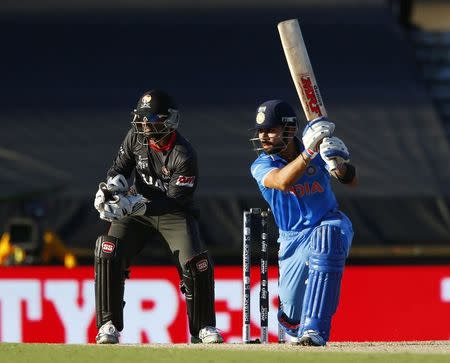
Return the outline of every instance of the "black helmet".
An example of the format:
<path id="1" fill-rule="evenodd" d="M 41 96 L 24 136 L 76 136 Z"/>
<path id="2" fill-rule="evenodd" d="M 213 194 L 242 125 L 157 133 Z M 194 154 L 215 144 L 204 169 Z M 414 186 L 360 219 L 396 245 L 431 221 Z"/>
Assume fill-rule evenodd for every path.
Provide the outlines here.
<path id="1" fill-rule="evenodd" d="M 136 134 L 143 136 L 143 140 L 145 144 L 149 138 L 152 139 L 159 140 L 175 130 L 178 126 L 179 120 L 179 113 L 176 105 L 173 99 L 165 92 L 161 90 L 151 90 L 144 93 L 139 100 L 135 110 L 132 113 L 133 119 L 131 123 Z"/>

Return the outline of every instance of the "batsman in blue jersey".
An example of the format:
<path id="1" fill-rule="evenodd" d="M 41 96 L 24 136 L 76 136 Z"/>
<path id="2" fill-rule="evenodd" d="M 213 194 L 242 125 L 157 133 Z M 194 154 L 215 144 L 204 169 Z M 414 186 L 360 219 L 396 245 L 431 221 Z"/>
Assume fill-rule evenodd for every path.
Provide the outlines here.
<path id="1" fill-rule="evenodd" d="M 264 103 L 257 109 L 255 129 L 255 137 L 251 139 L 259 155 L 251 166 L 251 172 L 257 183 L 264 198 L 270 206 L 279 230 L 279 293 L 281 305 L 278 315 L 278 321 L 290 336 L 293 344 L 316 346 L 324 346 L 329 338 L 332 318 L 338 306 L 342 274 L 353 236 L 351 221 L 338 209 L 338 204 L 330 184 L 330 176 L 335 177 L 339 182 L 350 185 L 356 185 L 355 167 L 349 163 L 350 159 L 348 149 L 342 141 L 333 135 L 335 125 L 325 117 L 316 118 L 305 127 L 301 140 L 295 136 L 298 128 L 296 114 L 290 105 L 280 100 L 271 100 Z"/>

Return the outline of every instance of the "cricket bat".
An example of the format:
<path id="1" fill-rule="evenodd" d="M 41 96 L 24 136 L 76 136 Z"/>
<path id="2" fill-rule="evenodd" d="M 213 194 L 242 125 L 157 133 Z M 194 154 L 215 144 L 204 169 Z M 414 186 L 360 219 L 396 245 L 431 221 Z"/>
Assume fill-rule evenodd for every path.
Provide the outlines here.
<path id="1" fill-rule="evenodd" d="M 315 76 L 308 54 L 298 21 L 297 19 L 290 19 L 282 22 L 278 24 L 278 29 L 290 72 L 298 95 L 300 99 L 307 120 L 310 121 L 321 116 L 327 116 L 327 112 L 323 102 Z"/>
<path id="2" fill-rule="evenodd" d="M 308 122 L 320 116 L 328 116 L 309 57 L 299 24 L 297 19 L 291 19 L 279 23 L 278 28 L 284 52 L 293 81 L 305 115 Z M 333 170 L 336 168 L 336 164 L 330 169 Z"/>

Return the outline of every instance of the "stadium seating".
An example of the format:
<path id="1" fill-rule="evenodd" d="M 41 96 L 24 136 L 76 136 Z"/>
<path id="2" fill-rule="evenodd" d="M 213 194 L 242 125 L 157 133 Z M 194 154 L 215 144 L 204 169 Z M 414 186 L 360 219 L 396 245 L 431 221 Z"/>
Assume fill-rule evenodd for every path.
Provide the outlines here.
<path id="1" fill-rule="evenodd" d="M 300 118 L 304 121 L 282 51 L 276 28 L 277 22 L 289 18 L 299 18 L 310 55 L 331 118 L 336 121 L 338 135 L 347 142 L 361 181 L 359 188 L 353 192 L 336 184 L 336 190 L 342 207 L 355 223 L 355 247 L 424 246 L 445 246 L 450 238 L 447 213 L 450 203 L 449 138 L 415 65 L 416 51 L 429 80 L 439 74 L 439 82 L 430 85 L 435 99 L 442 99 L 438 110 L 449 120 L 448 67 L 438 70 L 431 62 L 448 60 L 448 36 L 444 42 L 446 47 L 430 55 L 423 50 L 433 37 L 416 40 L 422 45 L 416 49 L 404 31 L 398 27 L 383 1 L 368 1 L 360 7 L 348 1 L 316 5 L 313 0 L 297 7 L 242 9 L 231 8 L 178 10 L 148 9 L 99 12 L 69 12 L 5 16 L 0 23 L 0 32 L 6 56 L 0 58 L 0 133 L 3 137 L 0 152 L 0 199 L 0 218 L 5 221 L 25 198 L 38 198 L 49 206 L 48 222 L 70 246 L 77 248 L 80 256 L 89 256 L 96 237 L 106 229 L 106 223 L 99 221 L 92 200 L 98 184 L 103 178 L 129 125 L 129 114 L 141 94 L 149 88 L 164 88 L 178 100 L 182 116 L 180 128 L 198 150 L 201 174 L 198 195 L 202 216 L 202 231 L 212 250 L 235 261 L 239 258 L 241 242 L 241 213 L 243 208 L 265 206 L 249 173 L 249 166 L 255 155 L 248 140 L 256 106 L 267 98 L 283 98 L 296 105 Z M 164 258 L 164 251 L 152 249 L 152 259 Z"/>

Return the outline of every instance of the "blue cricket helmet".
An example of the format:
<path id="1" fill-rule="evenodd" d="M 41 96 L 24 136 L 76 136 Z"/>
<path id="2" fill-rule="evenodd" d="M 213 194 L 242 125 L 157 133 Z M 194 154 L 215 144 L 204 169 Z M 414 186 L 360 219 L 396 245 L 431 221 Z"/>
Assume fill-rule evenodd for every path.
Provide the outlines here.
<path id="1" fill-rule="evenodd" d="M 282 100 L 270 100 L 261 104 L 258 108 L 256 113 L 255 124 L 254 129 L 272 128 L 280 126 L 283 126 L 287 123 L 297 123 L 297 118 L 295 112 L 291 106 L 286 102 Z"/>
<path id="2" fill-rule="evenodd" d="M 261 104 L 257 109 L 254 129 L 255 133 L 254 137 L 250 139 L 254 149 L 258 154 L 263 151 L 270 154 L 276 154 L 286 149 L 288 144 L 295 136 L 297 129 L 297 119 L 296 114 L 292 107 L 287 102 L 280 100 L 270 100 Z M 269 150 L 264 148 L 258 135 L 261 129 L 267 129 L 276 128 L 278 127 L 282 127 L 281 140 Z"/>

